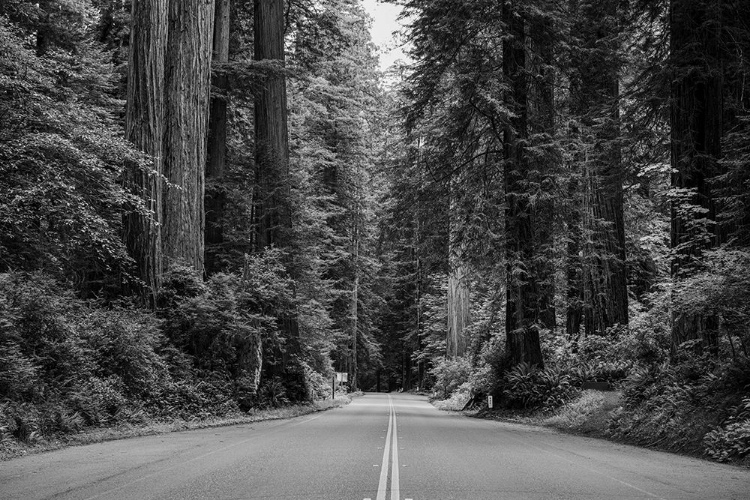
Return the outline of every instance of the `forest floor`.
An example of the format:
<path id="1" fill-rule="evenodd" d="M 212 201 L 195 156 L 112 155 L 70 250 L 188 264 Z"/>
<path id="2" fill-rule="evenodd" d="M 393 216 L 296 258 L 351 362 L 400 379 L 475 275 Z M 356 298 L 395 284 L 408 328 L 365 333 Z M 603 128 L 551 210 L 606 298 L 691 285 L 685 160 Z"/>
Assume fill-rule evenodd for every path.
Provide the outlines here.
<path id="1" fill-rule="evenodd" d="M 21 456 L 64 448 L 70 446 L 77 446 L 107 441 L 190 430 L 245 424 L 269 420 L 289 419 L 313 413 L 341 407 L 350 403 L 352 396 L 358 395 L 338 393 L 334 400 L 318 400 L 311 403 L 275 408 L 252 410 L 248 412 L 204 419 L 195 418 L 190 420 L 177 419 L 169 421 L 154 421 L 137 425 L 124 424 L 112 427 L 88 429 L 76 434 L 61 436 L 55 439 L 47 439 L 26 443 L 21 443 L 17 441 L 0 443 L 0 462 Z"/>

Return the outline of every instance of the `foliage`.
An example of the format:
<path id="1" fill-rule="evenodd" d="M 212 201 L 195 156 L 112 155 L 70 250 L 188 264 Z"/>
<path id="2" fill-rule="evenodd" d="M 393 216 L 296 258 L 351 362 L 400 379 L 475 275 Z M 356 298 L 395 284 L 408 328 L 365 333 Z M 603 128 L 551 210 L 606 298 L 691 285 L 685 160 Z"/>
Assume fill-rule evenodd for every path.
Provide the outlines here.
<path id="1" fill-rule="evenodd" d="M 158 406 L 163 395 L 171 391 L 173 380 L 161 352 L 166 341 L 159 328 L 159 322 L 147 313 L 126 307 L 100 308 L 93 304 L 76 299 L 73 293 L 42 274 L 0 273 L 0 307 L 4 317 L 0 331 L 0 402 L 4 409 L 0 427 L 20 440 L 32 441 L 36 438 L 77 431 L 90 426 L 104 426 L 122 422 L 139 423 L 145 416 L 144 404 Z"/>
<path id="2" fill-rule="evenodd" d="M 726 342 L 722 346 L 719 356 L 723 359 L 730 357 L 736 358 L 739 354 L 740 347 L 746 357 L 750 340 L 746 326 L 750 321 L 750 264 L 750 253 L 745 250 L 718 249 L 707 253 L 708 257 L 704 265 L 705 269 L 675 283 L 673 306 L 675 314 L 680 315 L 698 314 L 705 317 L 720 317 L 720 328 Z"/>
<path id="3" fill-rule="evenodd" d="M 429 277 L 429 282 L 436 285 L 424 291 L 420 298 L 419 305 L 421 312 L 421 321 L 419 334 L 420 348 L 413 352 L 412 359 L 417 362 L 430 362 L 444 357 L 446 352 L 447 320 L 448 322 L 446 305 L 447 297 L 447 276 L 443 274 L 438 274 Z"/>
<path id="4" fill-rule="evenodd" d="M 470 384 L 470 382 L 465 382 L 459 386 L 456 390 L 453 391 L 447 399 L 441 400 L 440 399 L 433 401 L 433 405 L 440 410 L 457 411 L 461 411 L 473 395 Z"/>
<path id="5" fill-rule="evenodd" d="M 293 183 L 295 239 L 299 249 L 295 252 L 294 271 L 301 303 L 300 311 L 306 330 L 301 332 L 309 343 L 310 351 L 326 352 L 331 361 L 318 360 L 322 372 L 328 369 L 331 362 L 341 371 L 348 370 L 353 383 L 359 385 L 362 375 L 371 379 L 381 363 L 381 352 L 377 340 L 376 316 L 383 307 L 381 269 L 375 246 L 375 206 L 382 187 L 375 163 L 382 135 L 376 124 L 381 118 L 379 79 L 365 11 L 359 3 L 346 0 L 324 0 L 313 10 L 290 5 L 290 50 L 288 63 L 295 76 L 290 83 L 290 148 Z"/>
<path id="6" fill-rule="evenodd" d="M 122 103 L 113 98 L 114 74 L 101 49 L 94 44 L 81 42 L 73 52 L 49 49 L 43 57 L 35 55 L 20 32 L 4 18 L 0 18 L 0 85 L 0 114 L 3 118 L 0 136 L 0 271 L 43 269 L 71 280 L 86 293 L 118 286 L 117 274 L 129 271 L 129 260 L 120 239 L 120 222 L 123 206 L 143 207 L 123 191 L 118 178 L 122 162 L 145 163 L 123 139 L 116 116 Z"/>
<path id="7" fill-rule="evenodd" d="M 278 315 L 288 315 L 294 306 L 292 282 L 286 275 L 282 254 L 274 249 L 259 255 L 246 257 L 246 265 L 241 275 L 220 273 L 213 275 L 205 282 L 190 268 L 175 265 L 166 276 L 158 302 L 160 306 L 158 313 L 165 320 L 164 332 L 174 345 L 191 358 L 193 370 L 209 375 L 211 380 L 233 386 L 233 393 L 245 410 L 251 405 L 260 382 L 261 363 L 264 359 L 273 360 L 284 348 L 285 341 L 278 326 Z"/>
<path id="8" fill-rule="evenodd" d="M 569 428 L 574 428 L 579 427 L 593 414 L 603 406 L 605 399 L 604 395 L 600 391 L 586 390 L 581 392 L 580 396 L 563 405 L 554 415 L 545 420 L 545 423 L 556 427 Z"/>
<path id="9" fill-rule="evenodd" d="M 731 458 L 741 458 L 750 454 L 750 397 L 744 397 L 740 405 L 730 409 L 730 415 L 723 424 L 723 425 L 712 430 L 704 438 L 704 445 L 706 449 L 706 453 L 714 459 L 722 462 L 727 461 Z"/>
<path id="10" fill-rule="evenodd" d="M 705 452 L 716 458 L 727 459 L 741 451 L 742 445 L 733 450 L 725 438 L 734 434 L 742 444 L 743 422 L 743 396 L 750 387 L 750 367 L 746 359 L 733 362 L 717 362 L 706 355 L 689 355 L 676 365 L 668 363 L 635 369 L 624 383 L 624 407 L 615 413 L 610 424 L 610 434 L 617 438 L 644 445 L 656 445 L 675 451 Z M 723 422 L 727 424 L 726 429 L 718 425 Z"/>
<path id="11" fill-rule="evenodd" d="M 509 407 L 534 408 L 541 408 L 548 410 L 558 407 L 573 397 L 577 392 L 571 383 L 570 376 L 561 368 L 557 366 L 548 366 L 542 369 L 522 362 L 509 370 L 504 376 L 502 382 L 504 404 Z"/>
<path id="12" fill-rule="evenodd" d="M 437 397 L 441 399 L 446 399 L 460 387 L 468 381 L 472 371 L 470 360 L 466 358 L 442 358 L 435 362 L 430 374 L 435 378 L 435 383 L 433 388 Z"/>
<path id="13" fill-rule="evenodd" d="M 251 259 L 244 275 L 217 274 L 204 284 L 190 269 L 176 267 L 166 281 L 160 301 L 170 309 L 157 315 L 125 304 L 107 307 L 78 299 L 66 286 L 40 273 L 0 273 L 0 319 L 0 433 L 7 439 L 30 442 L 92 427 L 142 423 L 151 419 L 200 418 L 231 414 L 257 405 L 278 406 L 287 403 L 286 387 L 278 387 L 278 379 L 269 377 L 258 392 L 259 369 L 253 372 L 252 360 L 242 354 L 260 335 L 267 339 L 267 349 L 284 348 L 275 319 L 263 312 L 291 307 L 290 281 L 282 276 L 278 253 L 271 252 L 265 256 Z M 310 396 L 326 397 L 324 378 L 308 367 L 302 379 L 313 381 Z"/>
<path id="14" fill-rule="evenodd" d="M 258 392 L 258 397 L 261 407 L 269 408 L 277 408 L 285 405 L 289 403 L 289 399 L 287 397 L 286 388 L 283 380 L 278 377 L 273 377 L 275 378 L 265 380 L 261 385 Z"/>

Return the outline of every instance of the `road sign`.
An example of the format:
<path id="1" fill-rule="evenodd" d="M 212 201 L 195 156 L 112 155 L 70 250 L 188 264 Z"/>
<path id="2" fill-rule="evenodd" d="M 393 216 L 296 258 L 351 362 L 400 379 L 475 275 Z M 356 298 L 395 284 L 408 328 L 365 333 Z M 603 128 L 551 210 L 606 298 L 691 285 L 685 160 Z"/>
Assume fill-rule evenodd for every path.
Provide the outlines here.
<path id="1" fill-rule="evenodd" d="M 493 396 L 489 395 L 487 398 L 488 406 L 489 409 L 493 408 Z"/>
<path id="2" fill-rule="evenodd" d="M 337 382 L 348 382 L 348 373 L 346 372 L 336 372 L 336 378 Z"/>

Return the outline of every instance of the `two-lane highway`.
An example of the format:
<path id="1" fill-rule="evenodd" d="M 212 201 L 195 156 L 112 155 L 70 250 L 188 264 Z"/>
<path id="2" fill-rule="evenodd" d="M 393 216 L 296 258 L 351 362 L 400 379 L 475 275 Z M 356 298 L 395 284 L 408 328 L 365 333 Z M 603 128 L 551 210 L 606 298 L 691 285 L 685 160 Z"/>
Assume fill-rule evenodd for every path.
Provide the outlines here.
<path id="1" fill-rule="evenodd" d="M 344 408 L 294 419 L 131 439 L 64 449 L 0 463 L 0 499 L 294 499 L 399 500 L 605 498 L 721 499 L 750 500 L 750 470 L 538 429 L 470 418 L 436 410 L 422 397 L 405 394 L 367 394 Z"/>

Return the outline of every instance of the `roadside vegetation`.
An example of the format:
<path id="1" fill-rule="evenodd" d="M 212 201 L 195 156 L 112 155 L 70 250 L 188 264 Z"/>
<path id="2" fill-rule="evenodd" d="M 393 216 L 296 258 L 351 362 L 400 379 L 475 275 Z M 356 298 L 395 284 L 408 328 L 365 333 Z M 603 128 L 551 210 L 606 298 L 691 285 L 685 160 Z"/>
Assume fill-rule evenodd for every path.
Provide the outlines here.
<path id="1" fill-rule="evenodd" d="M 268 376 L 257 391 L 250 391 L 238 357 L 243 352 L 239 332 L 252 328 L 265 337 L 276 334 L 274 323 L 259 316 L 250 305 L 264 288 L 262 282 L 250 292 L 246 283 L 221 275 L 205 283 L 180 268 L 163 289 L 169 309 L 152 312 L 123 303 L 102 307 L 94 301 L 84 301 L 53 280 L 41 274 L 13 273 L 0 274 L 0 455 L 8 457 L 30 448 L 57 446 L 61 443 L 83 443 L 108 437 L 136 435 L 167 429 L 183 429 L 218 423 L 230 423 L 290 417 L 332 406 L 330 381 L 308 369 L 306 403 L 292 405 L 283 384 Z M 270 283 L 264 300 L 270 300 Z M 334 401 L 340 405 L 343 395 Z"/>
<path id="2" fill-rule="evenodd" d="M 687 350 L 678 359 L 670 358 L 668 324 L 654 325 L 657 318 L 641 316 L 643 328 L 634 323 L 630 328 L 614 328 L 605 336 L 590 336 L 574 344 L 556 337 L 548 338 L 544 345 L 549 359 L 542 370 L 521 363 L 501 375 L 485 360 L 503 356 L 501 345 L 494 354 L 488 353 L 473 371 L 467 359 L 441 360 L 432 372 L 435 382 L 431 396 L 434 405 L 440 409 L 466 412 L 475 417 L 501 419 L 552 427 L 565 431 L 702 457 L 718 461 L 750 465 L 750 360 L 729 343 L 738 339 L 724 338 L 714 354 Z M 608 390 L 586 389 L 592 384 L 606 383 Z M 494 397 L 494 409 L 486 407 L 489 394 Z"/>

